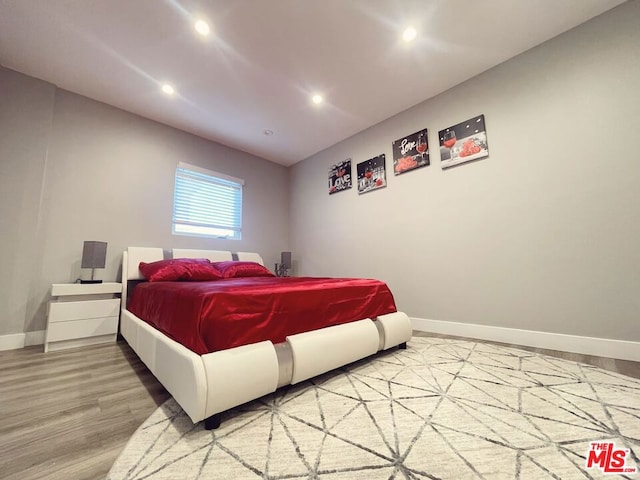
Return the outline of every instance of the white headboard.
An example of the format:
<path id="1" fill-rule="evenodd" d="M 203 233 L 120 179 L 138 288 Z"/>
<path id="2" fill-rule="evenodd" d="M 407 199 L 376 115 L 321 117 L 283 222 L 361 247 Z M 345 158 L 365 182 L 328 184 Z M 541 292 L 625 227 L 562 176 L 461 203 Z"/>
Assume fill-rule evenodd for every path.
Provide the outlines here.
<path id="1" fill-rule="evenodd" d="M 140 262 L 150 263 L 164 259 L 164 252 L 162 248 L 134 247 L 129 247 L 123 254 L 122 277 L 122 294 L 121 309 L 127 310 L 127 301 L 129 285 L 128 284 L 129 280 L 142 280 L 143 277 L 139 270 L 139 266 Z"/>
<path id="2" fill-rule="evenodd" d="M 128 257 L 127 265 L 123 265 L 123 276 L 125 272 L 126 267 L 126 280 L 139 280 L 144 278 L 138 269 L 140 262 L 151 263 L 156 261 L 163 260 L 164 253 L 162 248 L 132 247 L 128 247 L 125 257 Z"/>
<path id="3" fill-rule="evenodd" d="M 228 261 L 233 259 L 232 253 L 229 251 L 209 250 L 193 249 L 185 249 L 176 248 L 172 249 L 172 258 L 206 258 L 212 262 L 223 261 Z"/>
<path id="4" fill-rule="evenodd" d="M 237 252 L 237 256 L 239 261 L 249 261 L 256 262 L 264 266 L 264 262 L 262 258 L 259 254 L 252 252 Z"/>

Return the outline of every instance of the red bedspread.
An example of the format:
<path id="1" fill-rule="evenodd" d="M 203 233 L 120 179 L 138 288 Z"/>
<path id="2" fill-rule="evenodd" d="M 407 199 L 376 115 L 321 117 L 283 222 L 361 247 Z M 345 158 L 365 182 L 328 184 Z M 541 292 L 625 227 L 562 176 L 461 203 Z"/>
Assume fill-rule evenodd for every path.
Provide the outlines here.
<path id="1" fill-rule="evenodd" d="M 284 342 L 285 336 L 394 312 L 396 308 L 392 294 L 386 284 L 377 280 L 363 279 L 288 277 L 252 277 L 220 280 L 209 282 L 162 282 L 140 283 L 132 292 L 128 309 L 139 318 L 149 323 L 196 353 L 202 354 L 266 340 L 276 343 Z"/>

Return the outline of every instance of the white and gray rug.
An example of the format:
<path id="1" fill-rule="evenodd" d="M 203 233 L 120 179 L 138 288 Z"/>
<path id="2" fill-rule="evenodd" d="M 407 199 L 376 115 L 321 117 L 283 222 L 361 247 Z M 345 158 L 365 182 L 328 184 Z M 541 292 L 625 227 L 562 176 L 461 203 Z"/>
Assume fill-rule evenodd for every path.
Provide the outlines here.
<path id="1" fill-rule="evenodd" d="M 640 381 L 595 367 L 524 351 L 470 341 L 414 337 L 406 350 L 390 351 L 278 392 L 223 414 L 221 428 L 206 432 L 201 423 L 194 426 L 172 398 L 159 408 L 135 433 L 109 473 L 108 480 L 177 479 L 457 479 L 559 479 L 626 478 L 640 480 L 640 473 L 603 474 L 604 455 L 589 468 L 585 467 L 591 441 L 613 441 L 623 453 L 626 468 L 640 467 Z"/>

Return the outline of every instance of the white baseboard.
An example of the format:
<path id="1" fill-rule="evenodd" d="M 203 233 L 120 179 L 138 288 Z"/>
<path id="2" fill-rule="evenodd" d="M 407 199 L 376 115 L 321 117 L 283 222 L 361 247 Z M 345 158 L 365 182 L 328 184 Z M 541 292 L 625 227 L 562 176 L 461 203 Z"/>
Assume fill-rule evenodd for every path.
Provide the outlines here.
<path id="1" fill-rule="evenodd" d="M 611 358 L 635 361 L 640 361 L 640 342 L 591 337 L 544 332 L 457 322 L 411 318 L 412 324 L 414 330 L 472 338 L 519 345 Z"/>
<path id="2" fill-rule="evenodd" d="M 17 334 L 4 335 L 0 335 L 0 351 L 24 348 L 26 346 L 44 344 L 45 336 L 46 331 L 36 331 Z"/>

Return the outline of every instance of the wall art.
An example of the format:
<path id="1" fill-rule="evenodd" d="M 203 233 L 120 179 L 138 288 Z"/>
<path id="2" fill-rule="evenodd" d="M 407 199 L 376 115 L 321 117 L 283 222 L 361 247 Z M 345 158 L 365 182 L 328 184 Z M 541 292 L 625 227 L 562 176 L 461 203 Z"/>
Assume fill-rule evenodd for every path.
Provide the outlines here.
<path id="1" fill-rule="evenodd" d="M 428 141 L 428 129 L 424 129 L 397 140 L 392 143 L 394 174 L 398 175 L 430 164 Z"/>
<path id="2" fill-rule="evenodd" d="M 484 115 L 480 115 L 466 121 L 445 129 L 439 132 L 439 137 L 441 160 L 441 165 L 443 169 L 463 163 L 487 157 L 489 155 Z"/>
<path id="3" fill-rule="evenodd" d="M 357 164 L 357 170 L 358 192 L 360 194 L 368 192 L 377 189 L 382 188 L 386 186 L 385 154 L 381 154 L 373 158 Z"/>
<path id="4" fill-rule="evenodd" d="M 329 174 L 328 178 L 329 182 L 329 194 L 332 194 L 352 188 L 351 160 L 350 158 L 332 166 L 329 170 Z"/>

